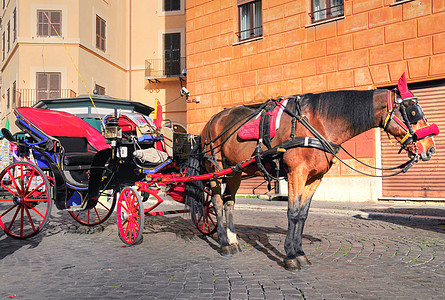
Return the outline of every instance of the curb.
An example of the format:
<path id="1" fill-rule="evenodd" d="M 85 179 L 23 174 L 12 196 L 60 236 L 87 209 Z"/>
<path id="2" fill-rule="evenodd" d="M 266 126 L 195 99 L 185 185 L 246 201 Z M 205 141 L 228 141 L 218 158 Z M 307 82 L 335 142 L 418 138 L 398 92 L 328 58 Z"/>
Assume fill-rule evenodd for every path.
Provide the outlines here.
<path id="1" fill-rule="evenodd" d="M 392 213 L 372 212 L 366 212 L 358 210 L 340 209 L 330 209 L 314 208 L 310 208 L 309 213 L 317 214 L 338 215 L 361 218 L 364 219 L 390 221 L 401 221 L 411 223 L 419 223 L 431 225 L 441 225 L 445 224 L 445 217 L 431 216 L 418 215 L 408 214 Z M 287 206 L 267 205 L 268 206 L 262 205 L 238 204 L 234 206 L 236 210 L 248 210 L 271 211 L 280 211 L 287 212 Z"/>

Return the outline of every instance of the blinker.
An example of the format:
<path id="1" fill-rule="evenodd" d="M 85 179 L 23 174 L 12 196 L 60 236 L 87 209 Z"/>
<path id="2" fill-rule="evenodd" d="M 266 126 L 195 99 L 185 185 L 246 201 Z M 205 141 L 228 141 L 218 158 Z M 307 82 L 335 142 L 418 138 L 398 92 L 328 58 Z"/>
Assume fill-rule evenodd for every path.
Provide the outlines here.
<path id="1" fill-rule="evenodd" d="M 416 102 L 416 104 L 409 106 L 405 108 L 406 110 L 407 117 L 410 124 L 416 124 L 416 123 L 424 118 L 424 114 L 420 106 Z"/>

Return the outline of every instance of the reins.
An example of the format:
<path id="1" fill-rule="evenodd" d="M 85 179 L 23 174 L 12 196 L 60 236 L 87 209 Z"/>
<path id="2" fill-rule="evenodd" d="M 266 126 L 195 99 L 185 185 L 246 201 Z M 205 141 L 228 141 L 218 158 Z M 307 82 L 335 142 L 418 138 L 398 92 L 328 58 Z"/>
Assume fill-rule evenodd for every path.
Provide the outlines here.
<path id="1" fill-rule="evenodd" d="M 396 167 L 390 168 L 379 168 L 371 166 L 361 161 L 357 158 L 352 155 L 348 152 L 340 145 L 335 146 L 339 148 L 336 150 L 329 141 L 316 130 L 310 123 L 305 116 L 300 113 L 300 115 L 295 114 L 286 107 L 282 106 L 287 114 L 296 119 L 317 139 L 318 139 L 323 146 L 325 151 L 331 154 L 339 161 L 352 170 L 366 176 L 373 177 L 392 177 L 397 175 L 401 173 L 406 173 L 408 169 L 412 167 L 419 159 L 418 155 L 415 156 L 410 160 Z M 338 149 L 342 149 L 351 157 L 355 160 L 364 165 L 373 169 L 385 171 L 400 169 L 402 170 L 396 172 L 392 174 L 384 175 L 379 175 L 369 174 L 359 170 L 353 167 L 337 156 Z M 295 99 L 296 105 L 300 101 L 301 97 L 297 96 Z M 282 104 L 278 101 L 274 100 L 280 105 Z M 298 111 L 301 112 L 301 110 Z"/>
<path id="2" fill-rule="evenodd" d="M 398 166 L 389 168 L 381 168 L 372 166 L 367 164 L 355 157 L 340 145 L 337 145 L 330 142 L 312 126 L 307 117 L 302 114 L 301 107 L 301 96 L 299 95 L 288 99 L 292 99 L 295 106 L 293 112 L 286 107 L 291 101 L 285 106 L 280 102 L 282 98 L 268 100 L 262 104 L 254 111 L 240 119 L 221 132 L 215 138 L 211 138 L 210 125 L 214 119 L 214 115 L 210 121 L 207 129 L 206 140 L 204 143 L 204 150 L 198 154 L 203 155 L 219 169 L 221 169 L 214 156 L 221 151 L 221 147 L 226 143 L 228 139 L 232 136 L 244 125 L 250 121 L 260 113 L 264 112 L 265 107 L 272 102 L 281 107 L 292 119 L 292 126 L 290 138 L 284 142 L 270 149 L 263 151 L 261 146 L 262 144 L 262 138 L 260 137 L 253 155 L 250 159 L 255 158 L 258 168 L 264 175 L 266 179 L 269 183 L 271 179 L 278 180 L 278 178 L 271 175 L 260 161 L 265 157 L 284 153 L 288 149 L 299 147 L 306 147 L 315 148 L 331 154 L 339 161 L 352 170 L 360 174 L 371 177 L 392 177 L 402 173 L 406 173 L 419 159 L 419 155 L 415 155 L 413 158 Z M 407 131 L 407 135 L 401 140 L 402 150 L 414 134 L 414 131 L 395 116 L 396 110 L 400 108 L 401 102 L 396 101 L 394 107 L 388 105 L 389 112 L 384 124 L 384 130 L 387 132 L 388 125 L 391 120 L 395 120 L 399 125 Z M 337 155 L 340 149 L 356 161 L 365 166 L 374 170 L 387 171 L 400 170 L 391 174 L 385 175 L 376 175 L 363 172 L 352 166 L 346 162 Z M 314 137 L 295 137 L 296 121 L 302 124 Z M 237 127 L 214 148 L 213 143 L 235 127 Z M 236 172 L 242 171 L 245 167 L 238 164 L 233 170 Z M 400 109 L 404 119 L 408 119 L 403 114 L 405 110 Z M 263 130 L 261 121 L 260 126 L 260 133 Z M 205 150 L 206 146 L 210 146 L 210 150 Z M 388 91 L 389 98 L 391 91 Z M 211 153 L 210 156 L 205 154 Z M 215 152 L 216 148 L 219 151 Z"/>

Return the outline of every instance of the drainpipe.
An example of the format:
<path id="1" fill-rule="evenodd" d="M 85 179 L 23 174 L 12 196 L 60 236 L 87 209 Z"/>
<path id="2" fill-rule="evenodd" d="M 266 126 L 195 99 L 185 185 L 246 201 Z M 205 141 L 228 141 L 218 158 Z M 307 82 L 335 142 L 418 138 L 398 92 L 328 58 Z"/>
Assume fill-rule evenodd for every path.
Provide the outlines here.
<path id="1" fill-rule="evenodd" d="M 131 101 L 131 94 L 132 76 L 132 32 L 132 0 L 129 0 L 129 100 Z"/>

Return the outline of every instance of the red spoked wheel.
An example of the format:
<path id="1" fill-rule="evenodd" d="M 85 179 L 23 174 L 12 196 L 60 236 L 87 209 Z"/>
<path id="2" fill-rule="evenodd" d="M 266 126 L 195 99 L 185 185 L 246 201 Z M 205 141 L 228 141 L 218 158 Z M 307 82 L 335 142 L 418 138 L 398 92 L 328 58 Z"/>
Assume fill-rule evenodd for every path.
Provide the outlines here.
<path id="1" fill-rule="evenodd" d="M 111 215 L 114 211 L 116 204 L 117 200 L 116 193 L 112 190 L 108 190 L 104 191 L 101 191 L 98 201 L 95 207 L 91 209 L 87 210 L 77 211 L 69 211 L 70 215 L 79 223 L 87 226 L 93 226 L 98 225 L 106 221 Z"/>
<path id="2" fill-rule="evenodd" d="M 204 187 L 204 201 L 202 204 L 198 204 L 196 209 L 191 210 L 191 214 L 192 220 L 198 230 L 205 235 L 211 235 L 215 233 L 217 229 L 216 215 L 213 203 L 211 200 L 212 196 L 212 191 L 209 182 L 207 182 Z"/>
<path id="3" fill-rule="evenodd" d="M 133 245 L 137 243 L 141 240 L 143 231 L 144 221 L 144 209 L 140 194 L 134 187 L 125 187 L 122 191 L 117 202 L 117 219 L 119 235 L 122 241 L 127 245 Z"/>
<path id="4" fill-rule="evenodd" d="M 49 182 L 46 176 L 40 168 L 28 162 L 17 162 L 6 167 L 0 174 L 0 225 L 6 234 L 12 237 L 20 239 L 28 238 L 37 234 L 45 225 L 48 221 L 52 207 L 51 190 Z"/>

